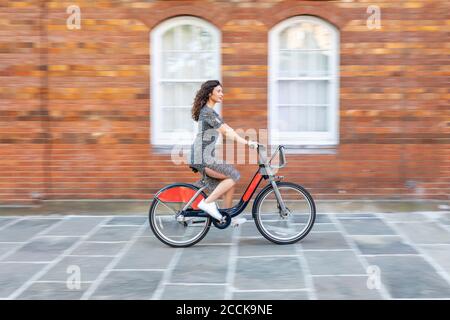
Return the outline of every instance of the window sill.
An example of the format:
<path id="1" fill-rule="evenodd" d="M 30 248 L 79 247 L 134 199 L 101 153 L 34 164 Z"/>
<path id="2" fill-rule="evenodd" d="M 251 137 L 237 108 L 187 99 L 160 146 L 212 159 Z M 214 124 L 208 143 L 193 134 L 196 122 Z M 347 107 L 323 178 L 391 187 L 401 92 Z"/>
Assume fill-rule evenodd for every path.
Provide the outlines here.
<path id="1" fill-rule="evenodd" d="M 164 145 L 160 144 L 162 145 L 152 145 L 151 152 L 155 153 L 156 154 L 167 154 L 169 155 L 176 151 L 181 152 L 182 150 L 184 155 L 187 151 L 190 151 L 190 145 L 186 144 L 172 144 Z"/>
<path id="2" fill-rule="evenodd" d="M 285 146 L 285 153 L 288 154 L 336 154 L 338 145 L 295 145 L 281 144 Z M 278 146 L 272 146 L 272 148 L 276 148 Z"/>

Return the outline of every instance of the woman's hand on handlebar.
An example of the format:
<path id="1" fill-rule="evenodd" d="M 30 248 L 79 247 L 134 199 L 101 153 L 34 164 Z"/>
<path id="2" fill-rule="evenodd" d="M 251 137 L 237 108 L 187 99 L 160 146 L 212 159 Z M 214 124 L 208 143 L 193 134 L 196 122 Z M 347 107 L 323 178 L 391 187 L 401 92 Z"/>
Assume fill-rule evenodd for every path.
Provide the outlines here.
<path id="1" fill-rule="evenodd" d="M 248 140 L 248 141 L 247 145 L 248 144 L 250 148 L 255 149 L 258 147 L 258 142 L 250 140 Z"/>

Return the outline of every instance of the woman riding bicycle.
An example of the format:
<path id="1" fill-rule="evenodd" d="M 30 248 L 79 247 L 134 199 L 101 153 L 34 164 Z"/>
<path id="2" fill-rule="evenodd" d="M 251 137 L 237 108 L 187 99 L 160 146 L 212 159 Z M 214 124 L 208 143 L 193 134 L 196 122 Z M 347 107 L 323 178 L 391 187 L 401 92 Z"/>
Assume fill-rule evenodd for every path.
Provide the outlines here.
<path id="1" fill-rule="evenodd" d="M 217 220 L 221 220 L 222 216 L 219 212 L 215 202 L 220 196 L 224 195 L 224 206 L 228 208 L 232 207 L 232 199 L 236 182 L 240 179 L 240 173 L 232 164 L 220 163 L 215 159 L 215 145 L 220 132 L 224 136 L 238 142 L 249 146 L 253 148 L 257 148 L 257 142 L 243 139 L 229 126 L 222 119 L 214 110 L 215 104 L 223 101 L 223 92 L 221 83 L 217 80 L 209 80 L 202 84 L 195 97 L 192 109 L 192 118 L 198 122 L 198 132 L 194 141 L 191 147 L 190 160 L 190 167 L 204 174 L 206 187 L 211 191 L 209 196 L 198 204 L 199 208 L 204 211 Z M 246 218 L 236 217 L 232 219 L 232 225 L 236 226 L 245 222 Z"/>

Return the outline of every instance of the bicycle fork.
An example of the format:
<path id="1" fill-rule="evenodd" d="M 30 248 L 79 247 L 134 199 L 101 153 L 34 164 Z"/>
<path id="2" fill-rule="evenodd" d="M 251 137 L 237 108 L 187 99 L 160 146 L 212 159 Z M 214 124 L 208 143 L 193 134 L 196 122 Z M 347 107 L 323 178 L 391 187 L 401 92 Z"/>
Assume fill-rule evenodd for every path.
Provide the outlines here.
<path id="1" fill-rule="evenodd" d="M 280 193 L 277 185 L 275 180 L 273 178 L 269 180 L 274 190 L 275 195 L 277 199 L 279 206 L 281 209 L 281 215 L 285 217 L 289 215 L 289 213 L 282 198 L 281 193 Z"/>

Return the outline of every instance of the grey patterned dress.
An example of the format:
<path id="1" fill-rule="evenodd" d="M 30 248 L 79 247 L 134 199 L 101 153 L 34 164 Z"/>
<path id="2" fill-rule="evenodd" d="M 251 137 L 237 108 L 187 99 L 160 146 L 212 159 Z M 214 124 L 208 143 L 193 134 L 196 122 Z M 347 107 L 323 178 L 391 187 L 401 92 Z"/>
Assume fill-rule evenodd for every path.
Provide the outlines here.
<path id="1" fill-rule="evenodd" d="M 203 174 L 206 167 L 232 178 L 236 183 L 240 178 L 240 173 L 233 165 L 219 162 L 215 157 L 215 146 L 220 133 L 216 130 L 224 123 L 220 116 L 211 108 L 205 104 L 200 110 L 198 122 L 198 132 L 191 147 L 189 166 L 196 169 Z M 209 191 L 212 192 L 222 180 L 205 175 L 205 179 L 204 181 Z M 196 183 L 198 185 L 200 181 Z"/>

